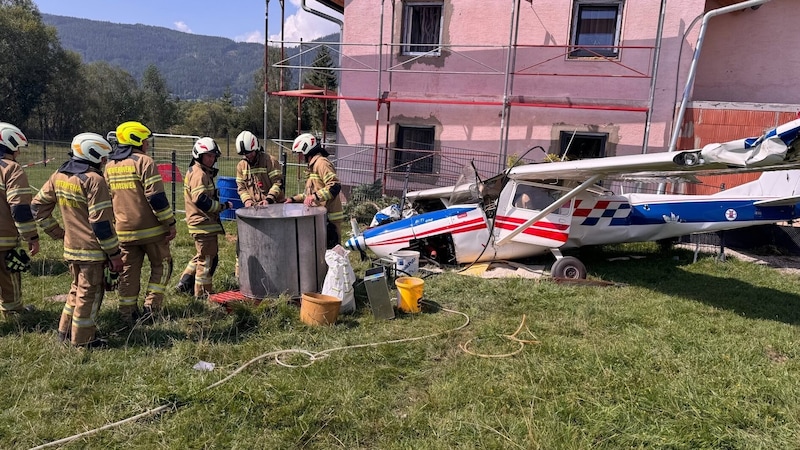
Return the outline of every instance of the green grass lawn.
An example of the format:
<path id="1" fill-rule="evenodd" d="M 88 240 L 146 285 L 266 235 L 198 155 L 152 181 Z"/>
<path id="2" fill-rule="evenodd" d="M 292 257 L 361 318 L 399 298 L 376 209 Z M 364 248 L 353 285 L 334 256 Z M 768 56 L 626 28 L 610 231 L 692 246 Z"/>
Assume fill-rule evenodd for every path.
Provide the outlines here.
<path id="1" fill-rule="evenodd" d="M 42 255 L 35 257 L 34 272 L 24 276 L 24 298 L 39 309 L 28 317 L 0 319 L 0 367 L 5 393 L 0 398 L 0 448 L 30 448 L 107 425 L 164 405 L 167 410 L 74 441 L 61 448 L 348 448 L 438 449 L 453 448 L 539 449 L 634 448 L 797 448 L 800 441 L 800 375 L 798 352 L 800 316 L 800 277 L 732 259 L 721 264 L 709 256 L 692 265 L 692 252 L 677 250 L 661 255 L 655 245 L 629 245 L 582 252 L 592 279 L 616 282 L 614 287 L 573 286 L 525 279 L 481 280 L 452 273 L 426 277 L 424 296 L 429 302 L 469 315 L 469 325 L 457 331 L 465 317 L 439 308 L 382 322 L 373 318 L 361 290 L 357 289 L 357 312 L 324 329 L 302 324 L 298 309 L 283 298 L 269 299 L 256 307 L 238 307 L 229 315 L 218 307 L 170 293 L 166 300 L 166 320 L 124 331 L 116 311 L 116 293 L 106 296 L 98 324 L 111 341 L 110 350 L 85 351 L 57 345 L 55 331 L 62 304 L 47 299 L 67 291 L 69 280 L 57 244 L 45 236 Z M 214 287 L 219 291 L 234 287 L 234 239 L 224 239 Z M 284 362 L 308 367 L 287 368 L 268 357 L 252 364 L 220 385 L 209 388 L 260 355 L 291 349 L 324 354 L 314 361 L 298 354 L 285 356 Z M 194 249 L 183 222 L 173 249 L 175 265 L 174 283 Z M 518 343 L 502 338 L 517 331 L 525 316 L 519 339 L 537 340 L 509 358 L 482 358 L 465 353 L 459 346 L 469 340 L 472 351 L 498 355 L 518 350 Z M 420 340 L 354 348 L 345 347 L 430 335 Z M 199 360 L 216 364 L 210 373 L 191 369 Z M 633 254 L 646 258 L 609 262 L 608 258 Z M 368 266 L 351 255 L 358 276 Z"/>

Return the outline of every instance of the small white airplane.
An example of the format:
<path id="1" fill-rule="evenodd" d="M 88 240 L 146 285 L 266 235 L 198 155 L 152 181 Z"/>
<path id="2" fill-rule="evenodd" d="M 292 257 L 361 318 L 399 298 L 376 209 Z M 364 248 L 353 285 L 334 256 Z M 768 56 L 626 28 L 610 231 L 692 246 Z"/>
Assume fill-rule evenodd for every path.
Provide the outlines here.
<path id="1" fill-rule="evenodd" d="M 550 271 L 553 277 L 586 278 L 586 268 L 576 257 L 562 255 L 561 250 L 593 245 L 665 240 L 694 233 L 717 231 L 793 220 L 800 216 L 800 170 L 785 170 L 800 166 L 800 123 L 800 118 L 768 131 L 763 136 L 707 145 L 704 149 L 523 165 L 514 167 L 491 179 L 407 193 L 406 199 L 412 202 L 413 211 L 404 211 L 403 218 L 366 229 L 347 240 L 346 247 L 352 250 L 372 250 L 378 257 L 389 258 L 395 251 L 418 250 L 422 257 L 443 264 L 467 264 L 483 261 L 520 259 L 550 252 L 557 258 Z M 759 179 L 712 195 L 690 195 L 633 193 L 617 194 L 597 183 L 615 186 L 626 180 L 696 181 L 695 175 L 764 171 Z"/>

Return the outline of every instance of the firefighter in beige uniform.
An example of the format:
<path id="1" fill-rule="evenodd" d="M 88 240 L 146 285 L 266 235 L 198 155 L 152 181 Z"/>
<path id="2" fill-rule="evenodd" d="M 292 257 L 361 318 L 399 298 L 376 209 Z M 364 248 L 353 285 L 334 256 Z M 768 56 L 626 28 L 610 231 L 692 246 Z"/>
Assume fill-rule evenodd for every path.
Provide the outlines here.
<path id="1" fill-rule="evenodd" d="M 27 241 L 31 257 L 39 252 L 39 238 L 30 206 L 32 198 L 32 194 L 27 177 L 16 158 L 21 148 L 28 145 L 27 139 L 17 127 L 8 123 L 0 122 L 0 310 L 4 315 L 22 312 L 27 309 L 22 303 L 21 280 L 21 271 L 27 268 L 29 259 L 25 253 L 16 249 L 19 243 L 20 236 Z"/>
<path id="2" fill-rule="evenodd" d="M 315 136 L 309 133 L 299 135 L 294 141 L 292 151 L 298 153 L 302 153 L 307 164 L 307 179 L 304 193 L 286 199 L 287 203 L 302 202 L 307 206 L 324 206 L 327 210 L 327 245 L 329 249 L 340 243 L 341 235 L 341 225 L 344 219 L 344 215 L 341 201 L 339 197 L 341 186 L 333 166 L 327 158 L 328 154 Z"/>
<path id="3" fill-rule="evenodd" d="M 233 208 L 232 202 L 220 203 L 214 179 L 218 171 L 214 166 L 221 153 L 213 138 L 203 137 L 196 142 L 192 151 L 193 158 L 184 178 L 184 197 L 188 230 L 194 239 L 197 253 L 187 265 L 176 288 L 177 292 L 194 292 L 194 296 L 200 298 L 212 294 L 212 279 L 218 263 L 218 236 L 225 233 L 220 218 L 220 212 Z"/>
<path id="4" fill-rule="evenodd" d="M 152 317 L 153 313 L 161 310 L 165 291 L 173 268 L 169 242 L 176 237 L 175 219 L 165 192 L 162 178 L 153 159 L 148 154 L 150 130 L 139 122 L 129 121 L 117 126 L 116 133 L 117 145 L 111 154 L 105 168 L 105 177 L 111 191 L 115 222 L 115 229 L 119 239 L 122 253 L 123 268 L 119 281 L 119 310 L 124 321 L 129 323 Z M 138 298 L 141 287 L 141 274 L 145 255 L 150 263 L 150 273 L 142 313 L 138 310 Z"/>
<path id="5" fill-rule="evenodd" d="M 102 166 L 111 150 L 110 144 L 100 135 L 93 133 L 81 133 L 73 139 L 71 147 L 71 158 L 52 175 L 34 198 L 32 205 L 37 222 L 48 235 L 56 239 L 64 238 L 64 259 L 68 262 L 72 280 L 71 285 L 58 327 L 59 338 L 76 346 L 97 347 L 105 346 L 107 342 L 96 337 L 96 317 L 104 296 L 104 265 L 108 262 L 114 272 L 122 271 L 122 260 L 118 239 L 113 226 L 113 212 L 109 190 L 102 173 Z M 58 205 L 64 225 L 63 229 L 51 215 Z"/>
<path id="6" fill-rule="evenodd" d="M 237 164 L 236 171 L 237 192 L 242 202 L 245 207 L 278 203 L 284 202 L 283 183 L 281 167 L 277 159 L 265 153 L 257 138 L 250 131 L 242 131 L 236 138 L 236 151 L 243 159 Z"/>

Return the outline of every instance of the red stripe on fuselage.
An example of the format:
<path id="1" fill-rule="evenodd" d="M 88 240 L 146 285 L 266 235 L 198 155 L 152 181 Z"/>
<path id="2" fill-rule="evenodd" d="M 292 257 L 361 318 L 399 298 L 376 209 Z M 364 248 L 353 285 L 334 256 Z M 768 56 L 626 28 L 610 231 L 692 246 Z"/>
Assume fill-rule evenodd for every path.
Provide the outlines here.
<path id="1" fill-rule="evenodd" d="M 563 224 L 558 224 L 550 222 L 543 221 L 539 221 L 531 225 L 536 227 L 553 229 L 558 230 L 566 230 L 570 226 Z M 521 224 L 527 220 L 525 219 L 508 216 L 497 216 L 497 222 L 508 222 L 512 224 Z"/>
<path id="2" fill-rule="evenodd" d="M 535 228 L 532 226 L 522 231 L 523 234 L 535 236 L 544 238 L 560 242 L 566 242 L 568 238 L 568 233 L 566 233 L 544 229 Z M 495 223 L 498 228 L 506 230 L 513 230 L 517 228 L 517 225 L 499 222 Z"/>
<path id="3" fill-rule="evenodd" d="M 434 235 L 442 234 L 448 232 L 453 234 L 457 234 L 486 228 L 486 223 L 482 218 L 478 218 L 467 221 L 460 222 L 422 232 L 415 235 L 408 235 L 384 241 L 368 243 L 368 246 L 372 246 L 393 245 L 405 243 L 415 237 L 418 239 Z"/>

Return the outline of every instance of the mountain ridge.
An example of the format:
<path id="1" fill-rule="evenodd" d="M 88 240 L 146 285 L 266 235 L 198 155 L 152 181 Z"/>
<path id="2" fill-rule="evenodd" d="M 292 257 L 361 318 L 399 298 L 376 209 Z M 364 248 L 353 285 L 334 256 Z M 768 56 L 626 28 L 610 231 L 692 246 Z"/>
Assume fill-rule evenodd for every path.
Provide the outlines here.
<path id="1" fill-rule="evenodd" d="M 55 28 L 63 48 L 80 54 L 84 63 L 104 61 L 124 69 L 140 82 L 145 69 L 153 63 L 163 76 L 172 95 L 182 100 L 201 100 L 222 97 L 228 88 L 234 103 L 242 103 L 255 84 L 255 76 L 263 66 L 265 44 L 236 42 L 228 38 L 192 34 L 166 28 L 140 24 L 123 24 L 47 14 L 41 14 L 44 23 Z M 316 41 L 338 42 L 338 33 Z M 286 48 L 287 57 L 299 53 L 299 48 Z"/>

